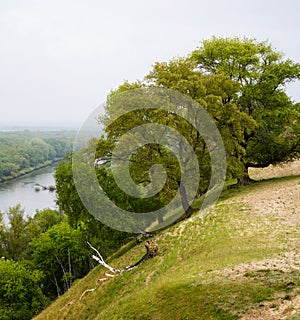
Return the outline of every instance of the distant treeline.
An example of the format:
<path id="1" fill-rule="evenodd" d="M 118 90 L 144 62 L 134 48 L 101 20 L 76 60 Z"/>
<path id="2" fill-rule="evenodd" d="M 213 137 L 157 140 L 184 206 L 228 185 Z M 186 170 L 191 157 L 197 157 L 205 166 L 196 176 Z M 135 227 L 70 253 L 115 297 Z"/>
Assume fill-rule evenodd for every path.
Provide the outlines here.
<path id="1" fill-rule="evenodd" d="M 51 163 L 63 157 L 72 150 L 72 146 L 75 135 L 75 131 L 70 131 L 36 132 L 25 130 L 26 131 L 6 132 L 0 132 L 0 182 L 14 178 Z"/>

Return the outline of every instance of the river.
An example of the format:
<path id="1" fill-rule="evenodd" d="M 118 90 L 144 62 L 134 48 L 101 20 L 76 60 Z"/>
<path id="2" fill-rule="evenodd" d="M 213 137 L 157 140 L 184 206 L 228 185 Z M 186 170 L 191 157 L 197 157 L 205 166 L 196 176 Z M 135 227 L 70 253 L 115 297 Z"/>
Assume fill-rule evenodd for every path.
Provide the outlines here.
<path id="1" fill-rule="evenodd" d="M 35 214 L 36 209 L 42 209 L 46 208 L 57 209 L 56 202 L 55 204 L 56 197 L 55 192 L 51 192 L 47 190 L 35 191 L 35 184 L 39 184 L 45 186 L 55 185 L 55 181 L 53 175 L 55 166 L 51 166 L 44 168 L 40 169 L 17 179 L 3 183 L 0 183 L 0 211 L 4 212 L 8 211 L 8 208 L 16 205 L 20 203 L 22 207 L 25 211 L 25 214 L 31 216 Z"/>

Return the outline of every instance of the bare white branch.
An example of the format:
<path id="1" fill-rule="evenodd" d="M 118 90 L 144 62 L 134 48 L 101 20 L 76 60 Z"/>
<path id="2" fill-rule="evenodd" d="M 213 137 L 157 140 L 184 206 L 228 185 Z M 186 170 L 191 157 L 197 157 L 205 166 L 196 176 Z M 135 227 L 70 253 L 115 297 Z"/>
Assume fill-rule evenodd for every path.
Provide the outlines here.
<path id="1" fill-rule="evenodd" d="M 115 275 L 110 275 L 112 274 L 105 273 L 105 276 L 111 277 L 115 277 Z"/>
<path id="2" fill-rule="evenodd" d="M 137 262 L 134 265 L 128 266 L 121 270 L 113 268 L 106 263 L 105 262 L 103 258 L 97 249 L 92 246 L 89 242 L 87 242 L 91 249 L 92 249 L 97 253 L 97 257 L 96 255 L 92 255 L 93 260 L 94 259 L 100 264 L 115 274 L 119 274 L 123 272 L 124 271 L 128 271 L 133 269 L 137 267 L 142 263 L 148 259 L 153 257 L 157 254 L 158 248 L 156 244 L 152 240 L 148 240 L 145 245 L 147 251 L 145 255 Z M 97 280 L 97 284 L 104 281 L 108 280 L 107 276 L 111 278 L 116 276 L 116 275 L 105 273 L 106 278 L 101 278 Z M 91 288 L 93 289 L 88 289 L 83 292 L 79 299 L 81 301 L 85 294 L 93 291 L 97 289 L 95 288 Z"/>
<path id="3" fill-rule="evenodd" d="M 116 269 L 110 266 L 106 263 L 101 255 L 97 249 L 92 246 L 89 242 L 87 242 L 91 249 L 92 249 L 96 252 L 98 256 L 93 255 L 92 258 L 94 259 L 100 264 L 104 267 L 111 271 L 113 273 L 119 273 L 122 271 L 118 269 Z"/>
<path id="4" fill-rule="evenodd" d="M 89 292 L 92 292 L 96 290 L 96 288 L 91 288 L 93 289 L 88 289 L 84 291 L 81 295 L 79 299 L 79 301 L 81 301 L 85 294 Z"/>

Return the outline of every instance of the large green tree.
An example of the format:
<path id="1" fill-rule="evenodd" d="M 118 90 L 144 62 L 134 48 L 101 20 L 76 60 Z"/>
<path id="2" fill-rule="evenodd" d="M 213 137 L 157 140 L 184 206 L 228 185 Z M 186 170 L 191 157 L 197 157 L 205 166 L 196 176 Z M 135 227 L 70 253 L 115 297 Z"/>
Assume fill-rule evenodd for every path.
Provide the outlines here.
<path id="1" fill-rule="evenodd" d="M 160 164 L 165 168 L 168 177 L 165 185 L 155 197 L 145 198 L 132 196 L 122 191 L 114 180 L 112 172 L 113 166 L 110 160 L 115 149 L 119 144 L 118 140 L 131 129 L 142 125 L 154 123 L 169 127 L 180 133 L 188 142 L 197 158 L 201 177 L 196 196 L 200 196 L 208 191 L 211 177 L 211 156 L 204 139 L 195 128 L 176 114 L 174 108 L 185 111 L 185 106 L 177 102 L 163 101 L 170 104 L 170 110 L 155 110 L 160 104 L 153 95 L 146 95 L 151 88 L 164 88 L 179 92 L 191 98 L 207 111 L 217 126 L 222 136 L 226 151 L 227 178 L 236 178 L 242 183 L 249 181 L 248 168 L 252 166 L 262 167 L 299 158 L 299 104 L 295 104 L 287 95 L 285 87 L 288 83 L 299 79 L 300 65 L 285 58 L 268 43 L 245 38 L 213 38 L 206 41 L 189 56 L 161 63 L 155 63 L 153 68 L 143 81 L 132 83 L 125 82 L 109 94 L 105 108 L 105 114 L 101 119 L 104 129 L 104 135 L 93 140 L 90 145 L 81 154 L 95 156 L 91 150 L 96 149 L 96 159 L 101 163 L 96 169 L 98 179 L 103 189 L 116 204 L 126 210 L 136 212 L 148 212 L 168 203 L 179 188 L 183 207 L 186 213 L 183 217 L 188 217 L 193 211 L 191 206 L 187 206 L 185 191 L 180 183 L 182 172 L 178 166 L 178 162 L 167 147 L 156 143 L 149 143 L 126 155 L 126 142 L 123 155 L 123 162 L 129 162 L 129 169 L 132 180 L 139 186 L 146 187 L 153 182 L 151 169 L 154 164 Z M 75 225 L 83 216 L 88 217 L 88 213 L 82 204 L 76 192 L 69 163 L 62 165 L 58 175 L 58 201 Z M 179 144 L 179 160 L 187 161 L 190 154 Z M 128 142 L 136 140 L 137 136 L 131 133 L 127 136 Z M 153 106 L 147 109 L 130 109 L 134 106 Z M 137 89 L 137 95 L 125 94 Z M 128 182 L 124 176 L 124 186 Z M 157 216 L 158 221 L 163 217 Z M 162 93 L 161 100 L 165 98 Z M 93 163 L 95 159 L 89 159 Z M 104 204 L 102 210 L 106 210 Z"/>
<path id="2" fill-rule="evenodd" d="M 132 128 L 147 123 L 159 123 L 173 128 L 185 136 L 197 155 L 201 176 L 198 193 L 199 196 L 207 191 L 211 174 L 209 154 L 202 137 L 193 128 L 170 112 L 165 113 L 141 110 L 130 112 L 112 122 L 111 121 L 120 110 L 135 104 L 147 104 L 145 96 L 143 101 L 133 100 L 131 96 L 119 98 L 124 92 L 140 88 L 144 90 L 153 87 L 171 89 L 185 94 L 200 104 L 214 120 L 222 136 L 226 150 L 227 178 L 237 178 L 240 184 L 250 181 L 248 174 L 248 167 L 263 167 L 298 158 L 300 153 L 300 139 L 299 104 L 294 104 L 285 91 L 285 85 L 300 78 L 300 65 L 286 59 L 268 43 L 245 38 L 213 38 L 206 41 L 190 55 L 186 58 L 175 59 L 165 63 L 155 63 L 153 68 L 143 81 L 130 84 L 126 82 L 110 94 L 107 101 L 105 115 L 101 118 L 104 125 L 105 134 L 99 141 L 97 157 L 104 159 L 110 157 L 115 147 L 119 144 L 118 139 Z M 146 185 L 152 181 L 149 170 L 154 163 L 159 163 L 169 170 L 166 185 L 152 204 L 166 204 L 180 185 L 180 172 L 176 166 L 176 160 L 161 146 L 149 144 L 125 158 L 124 161 L 130 161 L 131 175 L 137 184 Z M 136 204 L 140 201 L 122 193 L 114 182 L 106 163 L 106 168 L 100 167 L 98 177 L 105 191 L 111 189 L 111 197 L 133 209 Z M 188 217 L 192 210 L 185 205 L 184 194 L 180 195 Z M 182 105 L 177 106 L 182 109 Z"/>
<path id="3" fill-rule="evenodd" d="M 87 245 L 84 237 L 80 230 L 73 229 L 70 225 L 63 221 L 62 223 L 55 225 L 32 240 L 31 244 L 33 251 L 32 256 L 35 267 L 42 271 L 44 275 L 43 284 L 43 292 L 49 297 L 53 298 L 63 293 L 71 287 L 72 281 L 86 274 L 89 269 L 89 263 Z"/>
<path id="4" fill-rule="evenodd" d="M 137 138 L 134 134 L 127 134 L 131 129 L 142 125 L 155 123 L 171 128 L 182 135 L 188 142 L 197 158 L 201 178 L 198 186 L 197 197 L 206 193 L 209 187 L 211 176 L 211 155 L 203 138 L 193 126 L 177 114 L 179 110 L 183 114 L 188 111 L 185 105 L 189 105 L 192 100 L 183 101 L 177 91 L 190 97 L 199 104 L 193 104 L 196 116 L 203 106 L 215 121 L 221 133 L 227 152 L 227 177 L 234 177 L 243 173 L 242 159 L 245 152 L 243 144 L 245 135 L 251 133 L 255 127 L 255 123 L 249 115 L 241 110 L 232 99 L 238 92 L 240 86 L 226 75 L 205 75 L 195 69 L 195 63 L 187 59 L 178 59 L 165 63 L 156 63 L 144 82 L 130 83 L 126 82 L 110 94 L 107 101 L 105 115 L 101 119 L 104 125 L 105 134 L 99 140 L 96 158 L 109 159 L 112 155 L 114 148 L 120 144 L 118 141 L 126 132 L 128 143 L 123 142 L 125 151 L 130 144 Z M 145 186 L 152 182 L 151 172 L 150 168 L 155 164 L 161 164 L 165 168 L 168 178 L 164 187 L 156 196 L 151 198 L 152 207 L 148 205 L 146 200 L 132 197 L 123 193 L 114 182 L 107 162 L 106 167 L 100 166 L 98 176 L 102 186 L 117 203 L 121 199 L 122 205 L 127 204 L 127 210 L 138 212 L 137 206 L 141 206 L 145 212 L 155 210 L 158 205 L 166 205 L 179 189 L 182 207 L 186 213 L 178 219 L 186 218 L 193 212 L 193 208 L 188 204 L 185 186 L 181 184 L 182 170 L 178 165 L 178 161 L 185 163 L 191 156 L 190 152 L 178 143 L 179 159 L 174 158 L 168 149 L 173 147 L 170 139 L 165 147 L 160 144 L 149 143 L 130 154 L 124 153 L 124 161 L 130 161 L 129 169 L 132 177 L 136 184 Z M 151 88 L 162 88 L 171 89 L 171 104 L 162 93 L 152 94 Z M 169 104 L 169 110 L 160 110 L 160 106 Z M 130 111 L 133 104 L 142 108 Z M 120 112 L 125 114 L 121 117 L 116 117 Z M 145 111 L 145 105 L 152 106 Z M 152 134 L 148 130 L 147 135 Z M 191 176 L 191 180 L 197 178 Z M 170 99 L 169 94 L 165 95 Z M 200 117 L 197 121 L 201 121 Z"/>
<path id="5" fill-rule="evenodd" d="M 14 207 L 10 207 L 7 213 L 8 223 L 9 224 L 5 225 L 2 233 L 2 241 L 1 245 L 4 250 L 4 256 L 7 258 L 12 259 L 16 261 L 26 258 L 27 254 L 27 247 L 30 240 L 28 232 L 28 223 L 24 215 L 24 209 L 22 209 L 20 203 Z"/>
<path id="6" fill-rule="evenodd" d="M 282 54 L 276 50 L 267 42 L 259 42 L 254 39 L 242 38 L 221 38 L 213 37 L 212 39 L 203 41 L 202 45 L 193 52 L 190 58 L 196 65 L 198 71 L 205 74 L 224 75 L 228 77 L 239 85 L 238 94 L 230 98 L 239 106 L 240 110 L 246 113 L 254 119 L 257 125 L 255 130 L 245 134 L 243 144 L 246 152 L 243 158 L 244 173 L 243 177 L 247 179 L 249 167 L 265 167 L 271 164 L 275 164 L 296 159 L 300 154 L 300 119 L 299 106 L 291 100 L 286 91 L 286 84 L 300 79 L 300 64 L 284 58 Z"/>
<path id="7" fill-rule="evenodd" d="M 11 260 L 6 260 L 0 259 L 0 320 L 29 320 L 46 306 L 47 302 L 47 298 L 43 294 L 40 286 L 43 276 L 42 272 L 34 269 L 30 264 L 23 262 L 15 262 Z"/>

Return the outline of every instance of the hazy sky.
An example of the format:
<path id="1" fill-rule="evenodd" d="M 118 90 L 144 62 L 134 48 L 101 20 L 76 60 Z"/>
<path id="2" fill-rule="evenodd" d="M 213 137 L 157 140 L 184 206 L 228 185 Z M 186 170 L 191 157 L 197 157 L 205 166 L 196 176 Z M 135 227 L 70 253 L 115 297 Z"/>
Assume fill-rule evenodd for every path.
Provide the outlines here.
<path id="1" fill-rule="evenodd" d="M 94 108 L 103 103 L 107 94 L 125 80 L 133 81 L 144 77 L 155 61 L 167 61 L 173 57 L 187 55 L 200 44 L 201 40 L 209 38 L 213 35 L 222 36 L 241 36 L 254 37 L 260 40 L 269 40 L 275 48 L 285 53 L 287 57 L 300 62 L 300 1 L 296 0 L 277 1 L 273 0 L 205 0 L 153 0 L 149 1 L 137 0 L 118 1 L 114 0 L 53 0 L 49 1 L 37 0 L 0 0 L 0 106 L 1 116 L 0 123 L 49 122 L 82 122 Z M 298 83 L 289 88 L 289 93 L 296 101 L 300 100 L 300 84 Z"/>

